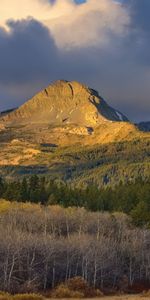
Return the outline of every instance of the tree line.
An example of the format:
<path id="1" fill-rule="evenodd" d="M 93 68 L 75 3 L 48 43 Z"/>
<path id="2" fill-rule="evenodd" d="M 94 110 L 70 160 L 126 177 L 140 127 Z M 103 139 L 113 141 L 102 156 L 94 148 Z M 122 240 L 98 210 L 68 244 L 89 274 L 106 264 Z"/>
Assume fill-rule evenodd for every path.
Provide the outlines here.
<path id="1" fill-rule="evenodd" d="M 44 177 L 40 177 L 36 175 L 31 176 L 31 177 L 16 181 L 7 181 L 0 177 L 0 198 L 3 198 L 7 200 L 14 201 L 23 202 L 40 203 L 44 205 L 54 205 L 58 204 L 66 208 L 72 206 L 80 207 L 84 207 L 88 210 L 93 211 L 106 211 L 111 212 L 116 211 L 123 212 L 132 216 L 133 222 L 137 226 L 145 226 L 150 227 L 150 181 L 144 182 L 140 178 L 133 183 L 128 183 L 124 184 L 120 183 L 114 188 L 108 187 L 99 189 L 97 185 L 90 185 L 84 189 L 74 188 L 66 184 L 62 183 L 57 183 L 54 181 L 50 181 Z"/>

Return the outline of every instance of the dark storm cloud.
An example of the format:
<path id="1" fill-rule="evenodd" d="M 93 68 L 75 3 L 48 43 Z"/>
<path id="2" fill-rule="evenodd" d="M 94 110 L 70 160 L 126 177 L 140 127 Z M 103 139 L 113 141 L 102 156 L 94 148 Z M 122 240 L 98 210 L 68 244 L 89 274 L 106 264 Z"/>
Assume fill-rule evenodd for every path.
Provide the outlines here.
<path id="1" fill-rule="evenodd" d="M 100 93 L 111 105 L 127 114 L 133 120 L 146 120 L 150 119 L 150 82 L 150 41 L 149 36 L 150 24 L 149 20 L 150 0 L 124 0 L 124 2 L 130 12 L 131 18 L 131 23 L 128 29 L 128 34 L 119 38 L 113 37 L 111 42 L 106 48 L 95 47 L 89 46 L 83 49 L 73 48 L 68 51 L 58 50 L 52 37 L 48 29 L 38 22 L 34 20 L 24 20 L 17 22 L 9 22 L 10 33 L 0 29 L 0 86 L 1 90 L 0 95 L 0 110 L 6 108 L 18 105 L 33 95 L 34 93 L 54 80 L 59 79 L 77 80 L 86 83 L 90 86 L 97 89 Z"/>
<path id="2" fill-rule="evenodd" d="M 150 12 L 150 1 L 148 0 L 124 0 L 125 3 L 131 8 L 132 16 L 132 22 L 137 28 L 142 29 L 145 33 L 148 32 L 149 34 L 150 26 L 149 14 Z"/>
<path id="3" fill-rule="evenodd" d="M 48 29 L 38 22 L 29 18 L 28 20 L 16 21 L 18 22 L 10 21 L 8 23 L 9 29 L 10 31 L 8 32 L 1 28 L 0 31 L 0 84 L 20 84 L 32 81 L 34 81 L 46 78 L 51 75 L 53 69 L 54 69 L 57 59 L 57 48 L 56 48 L 53 40 L 50 36 Z M 52 57 L 54 59 L 49 59 Z"/>
<path id="4" fill-rule="evenodd" d="M 124 42 L 130 42 L 130 46 L 128 49 L 130 53 L 127 55 L 131 55 L 132 59 L 137 61 L 137 63 L 141 63 L 146 66 L 150 67 L 150 50 L 149 52 L 150 44 L 150 21 L 149 17 L 150 11 L 150 1 L 148 0 L 124 0 L 124 4 L 127 6 L 130 11 L 131 16 L 130 33 L 129 38 Z"/>

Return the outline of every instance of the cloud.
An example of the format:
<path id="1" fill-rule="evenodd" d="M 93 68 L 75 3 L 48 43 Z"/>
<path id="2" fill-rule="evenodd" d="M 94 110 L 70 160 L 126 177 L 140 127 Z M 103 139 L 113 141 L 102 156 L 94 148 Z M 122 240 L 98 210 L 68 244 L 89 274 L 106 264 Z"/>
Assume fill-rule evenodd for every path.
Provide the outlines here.
<path id="1" fill-rule="evenodd" d="M 16 83 L 21 84 L 32 81 L 33 82 L 43 80 L 49 76 L 50 76 L 51 71 L 55 66 L 55 62 L 57 59 L 57 49 L 54 42 L 52 37 L 51 37 L 47 28 L 37 21 L 32 19 L 27 19 L 20 21 L 9 21 L 7 24 L 9 31 L 2 30 L 1 28 L 0 33 L 0 83 L 5 85 L 10 84 L 12 85 Z M 53 56 L 52 60 L 48 59 Z"/>
<path id="2" fill-rule="evenodd" d="M 0 19 L 0 25 L 3 26 L 7 27 L 6 24 L 9 19 L 12 19 L 16 21 L 19 20 L 24 19 L 28 17 L 32 17 L 37 20 L 40 21 L 43 19 L 45 19 L 49 18 L 50 10 L 50 9 L 52 5 L 46 0 L 21 0 L 23 1 L 15 0 L 11 1 L 9 0 L 1 0 L 0 3 L 1 18 Z"/>
<path id="3" fill-rule="evenodd" d="M 149 20 L 150 2 L 149 0 L 124 0 L 124 4 L 128 7 L 128 10 L 130 10 L 131 17 L 130 30 L 132 32 L 132 36 L 130 40 L 131 46 L 133 45 L 133 47 L 130 47 L 130 51 L 132 55 L 133 60 L 139 61 L 138 62 L 138 63 L 143 65 L 148 68 L 150 67 L 150 50 L 149 52 L 150 44 L 150 24 Z"/>
<path id="4" fill-rule="evenodd" d="M 149 16 L 150 6 L 150 1 L 148 0 L 128 0 L 124 0 L 124 4 L 129 7 L 129 8 L 132 13 L 132 24 L 136 25 L 135 28 L 138 29 L 142 30 L 145 32 L 149 32 L 150 28 Z"/>
<path id="5" fill-rule="evenodd" d="M 48 20 L 46 23 L 51 30 L 56 41 L 58 47 L 65 48 L 69 49 L 75 47 L 80 47 L 97 46 L 99 47 L 104 46 L 109 43 L 114 35 L 120 36 L 125 34 L 125 32 L 129 23 L 129 16 L 127 10 L 122 6 L 118 3 L 113 0 L 89 0 L 85 3 L 81 5 L 76 5 L 71 1 L 66 0 L 56 1 L 56 3 L 52 9 L 52 14 L 57 15 L 59 11 L 64 12 L 56 18 L 52 20 Z"/>
<path id="6" fill-rule="evenodd" d="M 54 41 L 47 28 L 37 21 L 32 19 L 28 19 L 20 21 L 9 21 L 8 24 L 9 31 L 0 28 L 0 110 L 11 107 L 15 107 L 22 103 L 51 81 L 55 79 L 55 71 L 59 62 L 59 57 L 57 48 Z"/>
<path id="7" fill-rule="evenodd" d="M 18 105 L 25 101 L 51 82 L 57 79 L 77 80 L 83 82 L 99 91 L 102 96 L 107 100 L 109 104 L 123 112 L 132 120 L 144 120 L 149 119 L 150 111 L 149 99 L 150 89 L 149 85 L 150 77 L 150 60 L 149 17 L 147 14 L 150 0 L 121 0 L 121 4 L 116 0 L 88 0 L 84 3 L 80 5 L 71 0 L 61 0 L 57 1 L 39 0 L 0 0 L 0 7 L 1 12 L 0 29 L 0 110 Z M 7 21 L 11 15 L 11 20 Z"/>
<path id="8" fill-rule="evenodd" d="M 11 5 L 9 0 L 1 0 L 0 4 L 1 12 L 1 18 L 0 25 L 8 29 L 7 22 L 11 17 L 13 20 L 17 20 L 28 17 L 30 16 L 39 21 L 48 27 L 59 48 L 65 48 L 69 49 L 73 47 L 102 46 L 108 43 L 111 39 L 113 35 L 123 35 L 129 22 L 129 18 L 128 11 L 120 3 L 113 0 L 88 0 L 80 5 L 79 5 L 72 0 L 57 0 L 53 3 L 46 0 L 13 0 Z"/>

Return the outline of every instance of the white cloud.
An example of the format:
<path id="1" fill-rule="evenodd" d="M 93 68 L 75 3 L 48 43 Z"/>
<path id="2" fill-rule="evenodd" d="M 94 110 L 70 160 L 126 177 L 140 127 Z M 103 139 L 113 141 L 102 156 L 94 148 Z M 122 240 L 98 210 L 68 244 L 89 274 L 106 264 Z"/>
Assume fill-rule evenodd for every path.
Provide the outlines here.
<path id="1" fill-rule="evenodd" d="M 125 35 L 126 27 L 129 23 L 129 14 L 124 6 L 114 0 L 87 0 L 87 2 L 81 5 L 75 4 L 73 0 L 57 0 L 53 6 L 48 0 L 0 0 L 0 15 L 1 13 L 0 25 L 6 27 L 7 19 L 12 19 L 16 20 L 29 17 L 29 16 L 41 22 L 49 28 L 59 48 L 68 49 L 74 47 L 101 46 L 106 45 L 110 40 L 112 35 Z"/>
<path id="2" fill-rule="evenodd" d="M 70 1 L 62 0 L 58 0 L 53 10 L 54 12 L 61 11 L 61 7 L 65 7 L 64 14 L 55 19 L 47 21 L 48 28 L 49 26 L 52 32 L 55 37 L 56 42 L 58 46 L 62 48 L 65 47 L 69 48 L 74 47 L 90 46 L 95 46 L 97 45 L 102 46 L 109 42 L 111 35 L 123 35 L 126 30 L 126 27 L 129 23 L 129 15 L 126 9 L 120 4 L 113 0 L 89 0 L 84 4 L 80 5 L 70 4 Z"/>
<path id="3" fill-rule="evenodd" d="M 49 17 L 51 6 L 47 0 L 0 0 L 0 25 L 2 26 L 6 26 L 6 23 L 8 19 L 19 20 L 31 16 L 38 20 L 42 21 L 42 19 L 48 19 Z"/>

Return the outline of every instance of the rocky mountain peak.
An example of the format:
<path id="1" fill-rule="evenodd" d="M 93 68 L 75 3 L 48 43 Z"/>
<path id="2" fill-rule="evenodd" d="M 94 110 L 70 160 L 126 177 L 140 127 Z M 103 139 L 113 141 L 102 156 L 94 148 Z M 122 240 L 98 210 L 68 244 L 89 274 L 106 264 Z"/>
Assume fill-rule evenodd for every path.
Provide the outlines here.
<path id="1" fill-rule="evenodd" d="M 103 122 L 110 121 L 128 121 L 126 117 L 121 113 L 110 107 L 103 98 L 99 96 L 98 92 L 90 88 L 85 85 L 78 82 L 74 81 L 59 80 L 50 85 L 37 94 L 31 99 L 24 104 L 19 108 L 5 117 L 4 116 L 4 120 L 9 122 L 26 123 L 28 122 L 33 123 L 43 123 L 60 125 L 69 124 L 76 124 L 84 126 L 96 126 Z"/>

